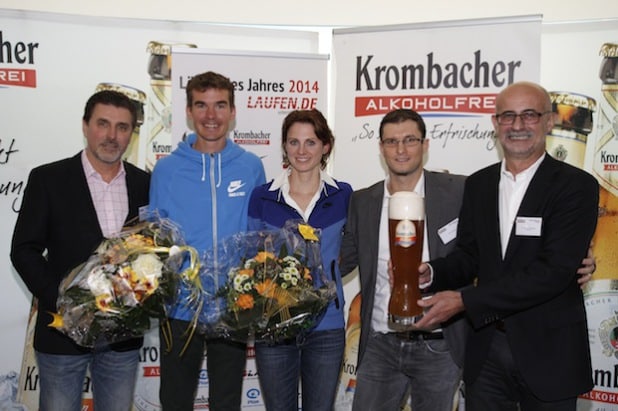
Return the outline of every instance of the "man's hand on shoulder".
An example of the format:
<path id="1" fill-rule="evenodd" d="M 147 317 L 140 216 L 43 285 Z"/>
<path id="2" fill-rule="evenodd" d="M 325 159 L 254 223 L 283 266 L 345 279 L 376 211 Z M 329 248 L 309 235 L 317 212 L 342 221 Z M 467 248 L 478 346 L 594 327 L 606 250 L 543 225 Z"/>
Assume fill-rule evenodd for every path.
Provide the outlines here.
<path id="1" fill-rule="evenodd" d="M 593 244 L 591 243 L 588 250 L 587 256 L 582 260 L 582 264 L 577 272 L 578 276 L 578 284 L 583 288 L 591 280 L 593 275 L 596 270 L 596 260 L 593 254 L 592 247 L 593 249 Z"/>

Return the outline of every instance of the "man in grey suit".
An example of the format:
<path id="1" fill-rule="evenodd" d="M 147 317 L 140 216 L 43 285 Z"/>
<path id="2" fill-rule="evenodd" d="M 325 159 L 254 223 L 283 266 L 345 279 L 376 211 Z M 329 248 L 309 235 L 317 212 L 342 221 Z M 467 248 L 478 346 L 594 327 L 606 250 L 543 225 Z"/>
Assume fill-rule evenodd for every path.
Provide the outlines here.
<path id="1" fill-rule="evenodd" d="M 413 411 L 452 411 L 453 400 L 460 383 L 464 342 L 467 325 L 463 319 L 454 319 L 433 332 L 397 332 L 389 327 L 387 310 L 390 293 L 387 265 L 389 259 L 388 226 L 388 199 L 392 193 L 400 191 L 415 191 L 424 196 L 426 204 L 426 241 L 423 246 L 424 258 L 435 258 L 446 255 L 453 248 L 465 177 L 443 173 L 430 172 L 423 169 L 423 156 L 427 153 L 429 141 L 425 139 L 426 129 L 424 121 L 419 114 L 411 110 L 399 109 L 386 114 L 380 125 L 380 151 L 388 168 L 388 178 L 368 188 L 355 192 L 352 196 L 342 245 L 340 266 L 342 273 L 348 273 L 358 266 L 361 285 L 361 331 L 357 369 L 357 379 L 353 410 L 397 410 L 405 401 L 410 389 Z"/>

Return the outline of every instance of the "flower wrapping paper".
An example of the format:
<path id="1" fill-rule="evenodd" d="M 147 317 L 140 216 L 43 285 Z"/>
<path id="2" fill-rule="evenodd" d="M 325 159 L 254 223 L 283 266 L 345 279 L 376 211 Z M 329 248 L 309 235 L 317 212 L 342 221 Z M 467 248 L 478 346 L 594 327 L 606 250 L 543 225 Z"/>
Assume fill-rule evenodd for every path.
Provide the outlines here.
<path id="1" fill-rule="evenodd" d="M 151 215 L 146 220 L 127 225 L 117 236 L 104 239 L 88 260 L 73 269 L 60 283 L 56 314 L 52 313 L 54 320 L 50 325 L 68 336 L 81 346 L 93 347 L 143 336 L 150 327 L 150 318 L 166 318 L 167 306 L 175 301 L 179 283 L 184 282 L 190 286 L 198 301 L 201 295 L 198 273 L 199 265 L 197 253 L 193 248 L 186 246 L 178 226 L 170 220 Z"/>
<path id="2" fill-rule="evenodd" d="M 295 337 L 301 333 L 309 331 L 318 323 L 327 306 L 336 296 L 336 284 L 325 275 L 321 260 L 319 230 L 312 227 L 301 221 L 290 220 L 279 230 L 250 231 L 227 237 L 202 259 L 201 282 L 206 295 L 198 323 L 200 331 L 208 336 L 222 337 L 239 341 L 250 340 L 276 342 Z"/>

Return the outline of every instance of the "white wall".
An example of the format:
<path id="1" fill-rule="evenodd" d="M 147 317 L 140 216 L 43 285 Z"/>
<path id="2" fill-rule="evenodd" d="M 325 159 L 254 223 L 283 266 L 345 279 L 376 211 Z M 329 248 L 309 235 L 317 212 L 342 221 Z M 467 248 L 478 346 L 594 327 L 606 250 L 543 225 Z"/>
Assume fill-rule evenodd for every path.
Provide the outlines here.
<path id="1" fill-rule="evenodd" d="M 285 0 L 263 0 L 259 1 L 229 0 L 222 2 L 208 2 L 192 0 L 110 0 L 104 1 L 54 0 L 0 0 L 0 7 L 11 9 L 89 15 L 169 20 L 194 21 L 213 23 L 329 26 L 356 26 L 392 24 L 534 14 L 542 14 L 544 22 L 602 19 L 618 16 L 618 0 L 589 0 L 585 2 L 577 2 L 573 0 L 523 0 L 504 2 L 493 0 L 436 0 L 432 1 L 404 0 L 386 0 L 377 3 L 372 0 L 317 0 L 293 3 Z"/>

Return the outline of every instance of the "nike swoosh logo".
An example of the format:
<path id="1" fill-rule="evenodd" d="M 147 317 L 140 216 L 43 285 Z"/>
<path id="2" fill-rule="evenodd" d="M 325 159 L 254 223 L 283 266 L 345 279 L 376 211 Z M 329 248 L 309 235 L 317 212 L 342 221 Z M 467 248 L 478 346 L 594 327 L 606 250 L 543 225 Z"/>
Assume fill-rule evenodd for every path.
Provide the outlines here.
<path id="1" fill-rule="evenodd" d="M 236 185 L 232 185 L 228 186 L 228 190 L 227 188 L 228 193 L 233 193 L 237 191 L 246 185 L 244 184 L 246 183 L 241 183 L 243 184 Z"/>

